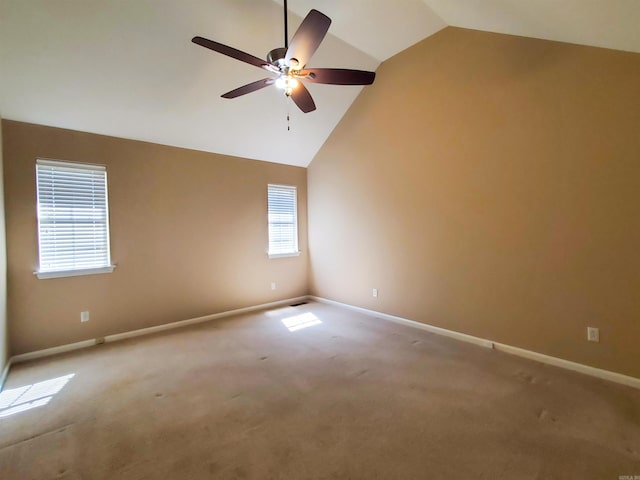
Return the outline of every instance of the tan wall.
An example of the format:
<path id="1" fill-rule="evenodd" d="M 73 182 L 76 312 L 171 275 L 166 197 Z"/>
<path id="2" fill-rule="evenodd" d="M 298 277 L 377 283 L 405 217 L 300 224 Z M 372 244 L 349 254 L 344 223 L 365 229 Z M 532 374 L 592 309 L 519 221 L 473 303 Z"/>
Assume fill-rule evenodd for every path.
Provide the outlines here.
<path id="1" fill-rule="evenodd" d="M 223 156 L 146 143 L 15 122 L 4 120 L 4 142 L 10 334 L 13 355 L 57 345 L 307 294 L 307 275 L 306 170 L 301 168 Z M 35 175 L 35 161 L 37 157 L 106 164 L 108 176 L 112 260 L 118 267 L 110 274 L 40 280 L 33 275 L 38 265 Z M 300 247 L 301 257 L 267 259 L 267 183 L 281 183 L 298 186 Z M 80 313 L 89 309 L 91 317 L 89 323 L 80 324 Z M 269 286 L 272 281 L 278 285 L 274 292 Z"/>
<path id="2" fill-rule="evenodd" d="M 640 55 L 453 28 L 448 28 L 385 62 L 379 69 L 376 83 L 361 94 L 308 169 L 311 293 L 598 367 L 640 377 L 640 123 Z M 586 342 L 587 325 L 601 328 L 601 344 Z M 379 288 L 379 298 L 372 298 L 373 287 Z"/>
<path id="3" fill-rule="evenodd" d="M 7 288 L 6 265 L 6 246 L 5 223 L 4 195 L 2 173 L 3 158 L 2 137 L 2 120 L 0 117 L 0 389 L 2 386 L 2 374 L 7 363 L 9 354 L 7 315 Z"/>

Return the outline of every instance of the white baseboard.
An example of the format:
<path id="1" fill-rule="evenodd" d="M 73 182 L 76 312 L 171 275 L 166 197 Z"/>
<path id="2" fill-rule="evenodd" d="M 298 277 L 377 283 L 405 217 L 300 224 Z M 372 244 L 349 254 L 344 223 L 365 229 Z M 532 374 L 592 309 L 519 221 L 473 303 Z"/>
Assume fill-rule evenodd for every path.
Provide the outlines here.
<path id="1" fill-rule="evenodd" d="M 335 301 L 320 297 L 310 295 L 308 298 L 315 301 L 345 308 L 369 315 L 452 338 L 526 358 L 532 360 L 581 373 L 635 388 L 640 389 L 640 378 L 633 377 L 551 356 L 524 349 L 461 333 L 380 312 Z"/>
<path id="2" fill-rule="evenodd" d="M 355 306 L 327 299 L 321 297 L 309 296 L 308 298 L 317 302 L 329 304 L 345 308 L 401 324 L 428 331 L 432 333 L 449 337 L 462 341 L 474 344 L 488 348 L 493 348 L 493 343 L 492 341 L 469 335 L 426 324 L 396 316 Z"/>
<path id="3" fill-rule="evenodd" d="M 532 360 L 581 373 L 628 386 L 640 389 L 640 379 L 618 373 L 589 366 L 516 347 L 430 325 L 400 317 L 315 296 L 303 296 L 294 298 L 217 313 L 209 315 L 131 331 L 106 336 L 102 339 L 93 339 L 12 356 L 8 361 L 0 376 L 0 393 L 5 382 L 12 364 L 18 363 L 93 346 L 100 343 L 107 343 L 188 326 L 230 316 L 266 309 L 303 301 L 307 299 L 348 309 L 440 335 L 519 356 Z"/>
<path id="4" fill-rule="evenodd" d="M 526 358 L 532 360 L 581 373 L 617 383 L 640 389 L 640 378 L 637 378 L 606 370 L 551 356 L 501 343 L 494 342 L 494 347 L 496 350 Z"/>
<path id="5" fill-rule="evenodd" d="M 58 354 L 80 349 L 96 345 L 96 339 L 91 339 L 49 348 L 17 355 L 11 357 L 12 364 L 15 364 L 39 358 Z"/>
<path id="6" fill-rule="evenodd" d="M 40 350 L 17 355 L 10 358 L 9 364 L 14 364 L 71 351 L 97 345 L 97 344 L 108 343 L 169 330 L 188 326 L 230 316 L 296 303 L 306 300 L 308 296 L 302 296 L 293 298 L 237 309 L 160 325 L 106 336 L 102 338 L 97 338 Z"/>
<path id="7" fill-rule="evenodd" d="M 104 337 L 105 343 L 159 332 L 205 322 L 216 319 L 252 312 L 258 310 L 262 310 L 304 301 L 307 297 L 302 296 L 269 303 L 232 310 L 204 316 L 141 329 L 107 336 Z"/>
<path id="8" fill-rule="evenodd" d="M 7 363 L 3 369 L 0 375 L 0 392 L 2 392 L 12 363 L 12 358 L 7 359 Z"/>

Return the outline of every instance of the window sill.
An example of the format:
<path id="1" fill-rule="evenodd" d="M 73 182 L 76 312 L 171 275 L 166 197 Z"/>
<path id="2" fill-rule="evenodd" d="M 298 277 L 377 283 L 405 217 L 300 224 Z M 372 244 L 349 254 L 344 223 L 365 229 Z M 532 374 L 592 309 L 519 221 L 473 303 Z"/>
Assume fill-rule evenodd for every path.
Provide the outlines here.
<path id="1" fill-rule="evenodd" d="M 110 273 L 114 271 L 115 265 L 111 265 L 106 267 L 86 269 L 72 270 L 57 271 L 39 272 L 33 272 L 39 279 L 43 279 L 58 278 L 76 276 L 91 275 L 95 274 Z"/>
<path id="2" fill-rule="evenodd" d="M 300 251 L 296 252 L 285 253 L 275 254 L 268 254 L 269 259 L 281 258 L 292 257 L 296 257 L 300 255 Z"/>

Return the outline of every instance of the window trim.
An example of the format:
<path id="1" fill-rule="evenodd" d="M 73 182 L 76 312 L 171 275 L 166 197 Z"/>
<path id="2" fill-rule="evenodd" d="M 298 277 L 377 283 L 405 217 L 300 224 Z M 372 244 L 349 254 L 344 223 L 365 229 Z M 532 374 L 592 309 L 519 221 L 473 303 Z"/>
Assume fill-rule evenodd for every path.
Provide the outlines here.
<path id="1" fill-rule="evenodd" d="M 269 229 L 271 223 L 268 218 L 269 214 L 269 192 L 272 187 L 275 188 L 285 189 L 293 191 L 294 195 L 294 202 L 293 206 L 295 223 L 295 249 L 294 251 L 278 253 L 271 253 L 270 246 L 271 248 L 271 241 L 268 230 L 267 247 L 267 254 L 269 259 L 293 257 L 299 256 L 301 252 L 299 246 L 299 230 L 298 207 L 297 185 L 290 185 L 269 183 L 267 187 L 267 228 Z"/>
<path id="2" fill-rule="evenodd" d="M 55 160 L 43 158 L 36 158 L 36 211 L 37 235 L 38 257 L 38 269 L 32 273 L 39 279 L 43 279 L 58 278 L 109 273 L 113 272 L 116 266 L 111 259 L 111 242 L 109 214 L 108 187 L 108 179 L 106 167 L 105 165 L 67 161 Z M 108 264 L 100 267 L 93 267 L 77 269 L 61 270 L 41 270 L 41 240 L 39 206 L 40 201 L 38 175 L 37 170 L 38 165 L 49 166 L 56 166 L 79 169 L 91 170 L 95 171 L 100 170 L 104 171 L 105 185 L 105 209 L 106 221 L 105 225 L 106 233 L 106 240 L 107 258 Z"/>
<path id="3" fill-rule="evenodd" d="M 49 271 L 43 272 L 37 271 L 33 272 L 37 277 L 39 279 L 62 278 L 67 277 L 89 275 L 107 273 L 112 273 L 116 266 L 117 265 L 113 264 L 108 266 L 99 268 L 82 269 L 72 270 Z"/>
<path id="4" fill-rule="evenodd" d="M 287 253 L 273 254 L 268 254 L 269 259 L 282 258 L 291 257 L 295 257 L 299 256 L 301 252 L 300 251 L 296 251 L 296 252 Z"/>

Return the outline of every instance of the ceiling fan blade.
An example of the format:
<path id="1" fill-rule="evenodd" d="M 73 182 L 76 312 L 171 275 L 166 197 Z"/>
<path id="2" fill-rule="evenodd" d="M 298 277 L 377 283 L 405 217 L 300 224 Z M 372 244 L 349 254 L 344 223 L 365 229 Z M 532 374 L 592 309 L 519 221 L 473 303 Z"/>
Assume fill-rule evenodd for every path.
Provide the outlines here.
<path id="1" fill-rule="evenodd" d="M 369 85 L 374 82 L 376 74 L 374 72 L 346 69 L 322 68 L 306 69 L 299 72 L 301 79 L 306 81 L 323 84 L 342 85 Z"/>
<path id="2" fill-rule="evenodd" d="M 222 54 L 249 64 L 262 68 L 268 69 L 268 63 L 267 61 L 223 44 L 198 36 L 192 38 L 192 42 Z"/>
<path id="3" fill-rule="evenodd" d="M 261 89 L 273 84 L 275 80 L 271 78 L 265 78 L 240 87 L 224 94 L 220 97 L 230 99 L 235 98 Z"/>
<path id="4" fill-rule="evenodd" d="M 305 113 L 308 113 L 315 110 L 316 106 L 310 93 L 305 86 L 301 83 L 299 83 L 296 88 L 294 88 L 291 94 L 291 97 L 296 105 Z"/>
<path id="5" fill-rule="evenodd" d="M 331 23 L 331 19 L 317 10 L 312 9 L 303 21 L 290 42 L 285 58 L 288 65 L 293 68 L 303 68 L 318 48 L 325 36 Z"/>

